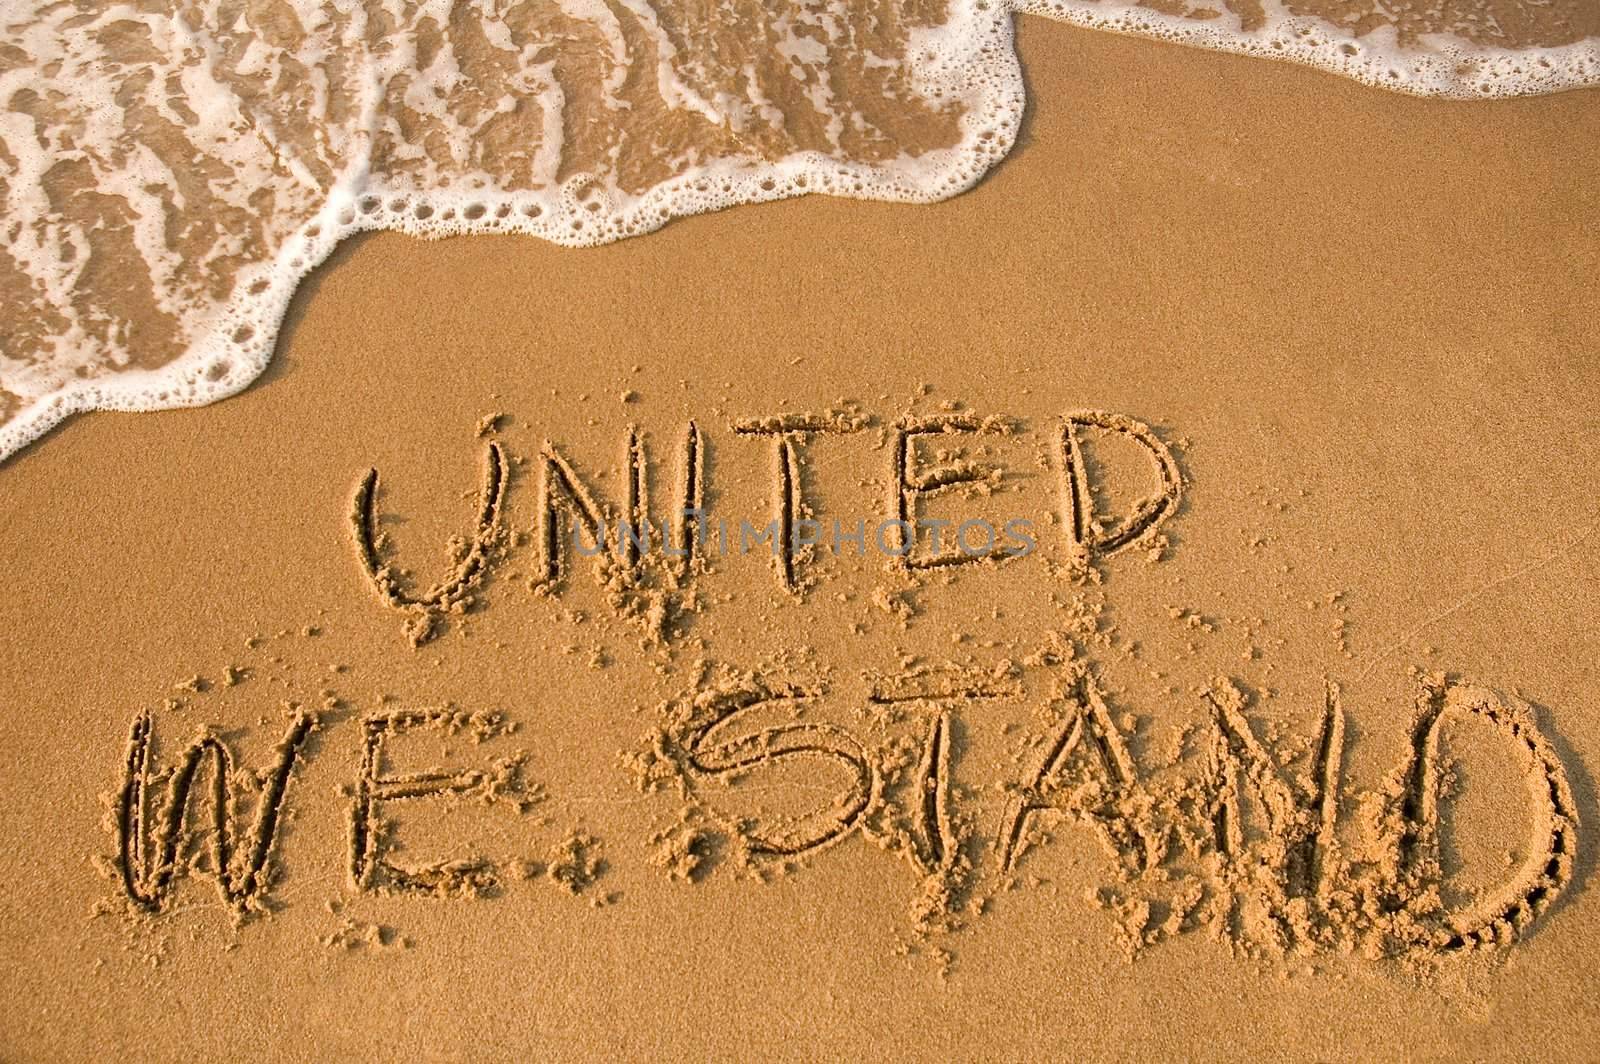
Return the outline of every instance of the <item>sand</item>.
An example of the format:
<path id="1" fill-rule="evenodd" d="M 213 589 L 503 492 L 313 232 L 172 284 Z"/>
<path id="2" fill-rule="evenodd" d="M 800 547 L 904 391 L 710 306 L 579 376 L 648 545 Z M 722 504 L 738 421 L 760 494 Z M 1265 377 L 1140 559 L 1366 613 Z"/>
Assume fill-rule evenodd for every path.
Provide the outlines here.
<path id="1" fill-rule="evenodd" d="M 197 411 L 80 417 L 0 468 L 4 734 L 0 878 L 6 958 L 0 1040 L 9 1059 L 141 1058 L 779 1056 L 1585 1059 L 1594 1020 L 1596 702 L 1597 375 L 1591 365 L 1600 206 L 1591 187 L 1600 116 L 1586 92 L 1490 105 L 1415 101 L 1299 69 L 1024 21 L 1020 41 L 1036 105 L 1018 151 L 972 193 L 928 208 L 810 199 L 680 221 L 647 238 L 578 253 L 519 238 L 367 238 L 346 245 L 298 296 L 273 369 L 242 396 Z M 621 552 L 605 570 L 570 549 L 551 567 L 543 514 L 621 507 L 632 489 L 659 515 L 696 498 L 714 519 L 879 521 L 895 512 L 1030 523 L 1036 550 L 967 564 L 908 567 L 871 549 L 703 555 L 682 564 Z M 189 750 L 191 835 L 162 853 L 171 777 Z M 214 875 L 212 790 L 225 761 L 233 791 L 227 875 Z"/>

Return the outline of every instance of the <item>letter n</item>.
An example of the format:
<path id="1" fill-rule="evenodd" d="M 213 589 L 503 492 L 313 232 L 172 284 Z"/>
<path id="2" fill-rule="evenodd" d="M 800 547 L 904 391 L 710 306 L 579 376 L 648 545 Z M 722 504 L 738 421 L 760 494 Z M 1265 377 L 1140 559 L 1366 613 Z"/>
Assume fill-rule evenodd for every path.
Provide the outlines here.
<path id="1" fill-rule="evenodd" d="M 1279 845 L 1268 847 L 1264 860 L 1275 881 L 1278 896 L 1270 900 L 1280 910 L 1290 898 L 1319 897 L 1324 889 L 1325 869 L 1336 843 L 1335 832 L 1340 796 L 1344 739 L 1344 718 L 1338 686 L 1327 684 L 1309 786 L 1303 787 L 1283 779 L 1273 756 L 1255 736 L 1245 712 L 1246 694 L 1229 680 L 1220 678 L 1205 696 L 1212 713 L 1213 735 L 1208 768 L 1207 807 L 1213 846 L 1226 868 L 1243 874 L 1249 862 L 1243 826 L 1246 794 L 1251 795 L 1264 811 L 1267 831 Z"/>

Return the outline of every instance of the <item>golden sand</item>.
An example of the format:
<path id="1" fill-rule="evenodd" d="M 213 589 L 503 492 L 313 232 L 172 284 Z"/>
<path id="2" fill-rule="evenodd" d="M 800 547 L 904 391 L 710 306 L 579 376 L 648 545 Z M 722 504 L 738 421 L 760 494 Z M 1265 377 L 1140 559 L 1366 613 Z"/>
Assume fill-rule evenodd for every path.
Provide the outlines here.
<path id="1" fill-rule="evenodd" d="M 1037 100 L 1019 151 L 971 194 L 928 208 L 808 199 L 677 222 L 653 237 L 578 253 L 515 238 L 421 242 L 385 235 L 351 243 L 303 289 L 267 377 L 240 397 L 198 411 L 80 418 L 4 467 L 4 818 L 0 820 L 6 1056 L 22 1059 L 605 1056 L 1364 1057 L 1585 1059 L 1596 1010 L 1591 844 L 1596 758 L 1596 375 L 1591 364 L 1600 205 L 1590 188 L 1600 121 L 1590 93 L 1470 106 L 1395 97 L 1305 71 L 1029 22 L 1020 36 Z M 906 560 L 868 549 L 722 550 L 715 522 L 877 522 L 904 516 L 1029 522 L 1036 549 L 950 564 L 920 535 Z M 648 513 L 700 548 L 684 559 L 631 548 L 588 559 L 550 527 Z M 671 516 L 692 500 L 711 519 L 704 531 Z"/>

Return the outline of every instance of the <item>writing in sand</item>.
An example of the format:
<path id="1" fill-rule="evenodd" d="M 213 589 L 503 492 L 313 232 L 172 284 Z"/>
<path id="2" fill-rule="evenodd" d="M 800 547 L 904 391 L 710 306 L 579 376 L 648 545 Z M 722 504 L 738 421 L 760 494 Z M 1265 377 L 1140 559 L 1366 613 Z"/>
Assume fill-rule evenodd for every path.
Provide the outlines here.
<path id="1" fill-rule="evenodd" d="M 1249 954 L 1336 952 L 1412 960 L 1510 944 L 1547 914 L 1573 880 L 1578 820 L 1566 769 L 1530 705 L 1446 673 L 1415 671 L 1414 712 L 1387 774 L 1358 791 L 1348 779 L 1345 697 L 1327 681 L 1310 735 L 1287 738 L 1256 718 L 1257 691 L 1222 675 L 1196 691 L 1180 748 L 1164 759 L 1129 743 L 1133 707 L 1112 696 L 1089 642 L 1068 629 L 1043 633 L 987 665 L 899 659 L 880 669 L 824 665 L 795 647 L 735 666 L 703 655 L 671 671 L 661 695 L 640 692 L 649 727 L 615 757 L 618 772 L 661 808 L 660 828 L 646 840 L 651 861 L 676 881 L 797 874 L 839 847 L 868 842 L 909 869 L 909 925 L 922 937 L 974 926 L 1009 891 L 1036 885 L 1030 865 L 1051 847 L 1093 847 L 1100 855 L 1090 901 L 1109 915 L 1113 938 L 1131 955 L 1174 936 L 1206 930 Z M 761 587 L 802 598 L 821 578 L 820 551 L 880 554 L 884 570 L 949 579 L 970 567 L 1020 564 L 1053 535 L 1086 580 L 1100 561 L 1123 550 L 1162 551 L 1162 527 L 1184 511 L 1185 480 L 1173 450 L 1150 425 L 1106 411 L 1067 412 L 1043 433 L 1055 457 L 1057 521 L 1047 530 L 1022 513 L 930 524 L 923 507 L 934 496 L 992 485 L 994 469 L 959 453 L 924 449 L 930 440 L 1029 432 L 1018 420 L 955 413 L 902 418 L 883 426 L 857 411 L 735 419 L 731 433 L 771 449 L 770 511 L 751 521 L 707 509 L 708 436 L 691 420 L 681 434 L 672 518 L 652 518 L 649 457 L 638 429 L 623 433 L 622 490 L 606 500 L 549 441 L 534 460 L 537 525 L 521 538 L 506 530 L 507 496 L 525 461 L 489 440 L 475 528 L 455 545 L 450 571 L 429 590 L 417 591 L 392 564 L 379 525 L 377 470 L 360 477 L 348 518 L 358 563 L 382 607 L 400 610 L 413 643 L 427 642 L 519 546 L 532 547 L 531 586 L 555 595 L 583 558 L 623 621 L 638 621 L 647 639 L 670 643 L 682 632 L 695 578 L 730 555 L 758 553 Z M 577 832 L 549 853 L 490 857 L 469 850 L 429 862 L 407 859 L 394 810 L 426 803 L 465 824 L 495 805 L 520 813 L 549 797 L 525 776 L 526 750 L 417 769 L 406 747 L 429 735 L 466 734 L 483 743 L 512 744 L 520 722 L 509 714 L 396 701 L 370 712 L 320 712 L 294 704 L 274 751 L 254 770 L 241 766 L 230 739 L 209 731 L 163 752 L 152 712 L 133 719 L 107 824 L 116 843 L 109 869 L 124 907 L 144 919 L 163 918 L 184 881 L 208 880 L 240 919 L 267 906 L 281 882 L 281 827 L 298 802 L 297 778 L 313 759 L 343 758 L 346 893 L 492 899 L 522 879 L 543 877 L 581 893 L 606 871 L 596 838 Z M 1477 751 L 1527 783 L 1492 795 L 1525 834 L 1473 892 L 1448 889 L 1461 864 L 1448 839 L 1461 792 L 1452 729 L 1476 729 Z M 859 435 L 875 428 L 883 460 L 881 511 L 825 526 L 809 504 L 804 459 L 819 437 Z M 1101 513 L 1104 468 L 1087 457 L 1096 439 L 1117 441 L 1142 459 L 1146 491 L 1119 514 Z M 748 800 L 800 779 L 789 802 L 771 806 Z"/>

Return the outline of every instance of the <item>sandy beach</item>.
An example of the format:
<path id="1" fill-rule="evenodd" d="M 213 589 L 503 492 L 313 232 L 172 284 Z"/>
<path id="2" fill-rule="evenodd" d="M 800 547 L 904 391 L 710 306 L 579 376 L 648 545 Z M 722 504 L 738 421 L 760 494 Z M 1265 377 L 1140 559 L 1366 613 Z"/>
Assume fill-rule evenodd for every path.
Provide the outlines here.
<path id="1" fill-rule="evenodd" d="M 1583 1060 L 1592 1056 L 1600 904 L 1593 885 L 1600 691 L 1599 375 L 1592 324 L 1600 317 L 1600 114 L 1594 90 L 1467 104 L 1389 94 L 1318 71 L 1021 19 L 1017 30 L 1031 103 L 1016 150 L 970 193 L 920 206 L 813 197 L 678 220 L 651 236 L 578 251 L 523 237 L 352 238 L 301 287 L 266 375 L 238 396 L 197 410 L 80 415 L 0 466 L 0 739 L 8 752 L 0 780 L 1 1054 L 9 1059 L 659 1058 Z M 637 469 L 655 515 L 697 496 L 714 520 L 867 522 L 866 549 L 735 552 L 704 533 L 689 568 L 605 569 L 567 542 L 552 569 L 545 503 L 581 524 L 581 494 L 619 506 Z M 909 566 L 870 541 L 897 504 L 950 520 L 1026 521 L 1035 549 L 967 564 Z M 173 767 L 201 734 L 195 790 L 164 881 L 159 841 Z M 235 869 L 219 877 L 209 829 L 218 750 L 228 751 Z M 702 717 L 730 698 L 753 712 L 730 740 Z M 1303 841 L 1321 871 L 1278 875 L 1284 838 Z M 1420 768 L 1415 721 L 1431 705 L 1449 711 Z M 1114 547 L 1118 523 L 1144 500 L 1158 517 Z M 1333 804 L 1317 786 L 1337 705 Z M 368 572 L 358 494 L 376 469 Z"/>

